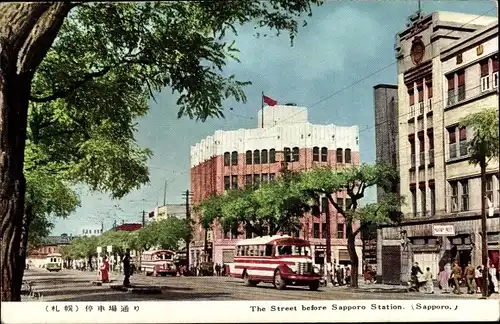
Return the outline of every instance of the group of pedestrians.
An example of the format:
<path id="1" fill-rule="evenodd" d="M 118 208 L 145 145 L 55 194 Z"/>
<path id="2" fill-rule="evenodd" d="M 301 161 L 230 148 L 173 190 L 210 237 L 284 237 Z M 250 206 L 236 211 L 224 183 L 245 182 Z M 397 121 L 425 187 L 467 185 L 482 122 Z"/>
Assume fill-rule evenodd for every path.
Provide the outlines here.
<path id="1" fill-rule="evenodd" d="M 464 270 L 455 260 L 451 266 L 448 262 L 438 274 L 437 279 L 439 288 L 445 293 L 450 293 L 450 288 L 453 288 L 453 294 L 464 294 L 461 290 L 461 285 L 465 280 L 468 294 L 482 293 L 483 285 L 483 275 L 484 267 L 481 265 L 474 267 L 470 261 Z M 418 263 L 419 262 L 415 262 L 411 269 L 411 281 L 412 285 L 411 289 L 418 292 L 423 286 L 425 294 L 434 294 L 434 276 L 429 267 L 426 267 L 425 272 L 422 271 Z M 487 270 L 488 282 L 488 295 L 494 293 L 498 293 L 498 273 L 497 269 L 491 261 Z"/>
<path id="2" fill-rule="evenodd" d="M 329 282 L 333 284 L 333 286 L 342 286 L 350 284 L 351 276 L 351 270 L 350 266 L 336 265 L 330 262 L 331 263 L 326 263 L 326 270 L 324 265 L 321 265 L 320 271 L 322 275 L 324 286 Z"/>

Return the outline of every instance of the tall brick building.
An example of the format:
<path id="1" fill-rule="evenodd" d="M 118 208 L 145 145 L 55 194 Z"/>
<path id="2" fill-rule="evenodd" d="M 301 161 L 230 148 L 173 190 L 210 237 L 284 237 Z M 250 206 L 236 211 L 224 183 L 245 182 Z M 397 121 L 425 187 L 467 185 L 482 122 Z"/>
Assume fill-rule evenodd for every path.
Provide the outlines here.
<path id="1" fill-rule="evenodd" d="M 216 131 L 214 135 L 207 137 L 191 148 L 191 188 L 193 205 L 197 205 L 212 194 L 221 193 L 232 188 L 242 188 L 246 186 L 274 180 L 279 174 L 283 160 L 286 156 L 288 169 L 298 171 L 322 166 L 343 167 L 359 164 L 358 126 L 347 127 L 332 125 L 315 125 L 308 122 L 307 108 L 291 105 L 265 106 L 263 112 L 259 111 L 258 128 L 227 131 Z M 220 225 L 216 223 L 208 233 L 208 252 L 206 257 L 216 263 L 227 263 L 232 262 L 234 246 L 237 240 L 252 236 L 248 234 L 237 236 L 230 233 L 224 233 Z M 325 242 L 326 224 L 324 211 L 319 218 L 307 216 L 302 220 L 302 230 L 292 235 L 307 239 L 311 242 L 316 264 L 324 263 L 326 247 Z M 332 249 L 332 258 L 346 264 L 349 259 L 347 248 L 344 221 L 342 215 L 338 217 L 334 207 L 330 206 L 331 217 Z M 190 247 L 190 259 L 193 265 L 204 259 L 204 230 L 200 224 L 196 224 L 193 242 Z M 336 198 L 338 203 L 346 205 L 346 194 L 338 194 Z M 328 200 L 324 199 L 321 205 L 325 206 Z M 197 220 L 200 215 L 193 215 L 193 219 Z M 361 254 L 361 246 L 357 254 Z"/>

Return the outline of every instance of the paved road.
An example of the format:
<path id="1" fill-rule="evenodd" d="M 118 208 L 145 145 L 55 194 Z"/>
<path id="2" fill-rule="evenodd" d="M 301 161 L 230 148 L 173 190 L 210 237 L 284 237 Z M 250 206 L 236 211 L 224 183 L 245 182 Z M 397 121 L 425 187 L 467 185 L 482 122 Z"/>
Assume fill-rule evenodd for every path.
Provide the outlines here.
<path id="1" fill-rule="evenodd" d="M 126 301 L 149 300 L 318 300 L 322 299 L 331 300 L 366 299 L 446 299 L 455 298 L 455 295 L 443 294 L 438 291 L 433 295 L 426 295 L 422 293 L 395 292 L 383 287 L 375 289 L 368 287 L 354 291 L 353 289 L 344 287 L 323 287 L 318 291 L 314 292 L 307 289 L 291 287 L 283 291 L 276 290 L 271 284 L 260 284 L 256 287 L 245 287 L 242 280 L 226 277 L 147 277 L 143 275 L 135 275 L 131 277 L 132 284 L 162 286 L 162 294 L 151 295 L 122 292 L 110 289 L 109 285 L 93 286 L 90 281 L 97 279 L 97 275 L 93 273 L 70 270 L 66 270 L 56 273 L 50 273 L 43 269 L 32 269 L 25 271 L 25 279 L 33 283 L 35 291 L 42 293 L 42 301 Z M 122 277 L 118 275 L 111 275 L 111 279 L 119 283 Z M 479 298 L 479 295 L 470 296 L 465 294 L 459 298 Z M 370 285 L 376 287 L 380 285 Z"/>

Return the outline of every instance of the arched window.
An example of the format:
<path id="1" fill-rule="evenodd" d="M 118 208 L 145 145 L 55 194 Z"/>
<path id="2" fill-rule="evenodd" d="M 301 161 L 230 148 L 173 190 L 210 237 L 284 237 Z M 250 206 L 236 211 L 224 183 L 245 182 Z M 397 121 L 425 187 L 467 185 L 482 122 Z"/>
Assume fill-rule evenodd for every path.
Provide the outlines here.
<path id="1" fill-rule="evenodd" d="M 291 161 L 297 162 L 295 161 L 299 161 L 299 149 L 298 147 L 294 147 L 292 150 L 292 154 L 293 160 Z"/>
<path id="2" fill-rule="evenodd" d="M 265 149 L 264 148 L 261 152 L 261 163 L 264 164 L 268 163 L 268 151 Z"/>
<path id="3" fill-rule="evenodd" d="M 345 149 L 345 163 L 352 163 L 351 158 L 351 149 L 347 149 L 349 148 Z"/>
<path id="4" fill-rule="evenodd" d="M 252 152 L 251 150 L 247 150 L 246 153 L 246 163 L 247 165 L 251 165 L 252 163 Z"/>
<path id="5" fill-rule="evenodd" d="M 275 163 L 276 161 L 276 153 L 275 149 L 270 149 L 269 154 L 269 162 L 271 163 Z"/>
<path id="6" fill-rule="evenodd" d="M 319 147 L 314 147 L 313 150 L 313 161 L 318 162 L 319 162 Z"/>
<path id="7" fill-rule="evenodd" d="M 230 154 L 229 152 L 225 152 L 224 155 L 224 166 L 229 166 L 230 164 Z"/>
<path id="8" fill-rule="evenodd" d="M 233 151 L 231 155 L 231 165 L 237 165 L 238 163 L 238 153 L 237 151 Z"/>
<path id="9" fill-rule="evenodd" d="M 253 163 L 256 164 L 260 164 L 260 154 L 259 150 L 254 150 L 253 155 Z"/>
<path id="10" fill-rule="evenodd" d="M 321 150 L 321 161 L 323 162 L 327 162 L 328 160 L 328 148 L 326 147 L 322 147 Z"/>
<path id="11" fill-rule="evenodd" d="M 284 149 L 285 158 L 286 162 L 291 162 L 291 152 L 290 148 L 286 147 Z"/>
<path id="12" fill-rule="evenodd" d="M 336 157 L 337 161 L 335 162 L 339 163 L 343 163 L 343 150 L 342 148 L 338 148 L 336 152 Z"/>

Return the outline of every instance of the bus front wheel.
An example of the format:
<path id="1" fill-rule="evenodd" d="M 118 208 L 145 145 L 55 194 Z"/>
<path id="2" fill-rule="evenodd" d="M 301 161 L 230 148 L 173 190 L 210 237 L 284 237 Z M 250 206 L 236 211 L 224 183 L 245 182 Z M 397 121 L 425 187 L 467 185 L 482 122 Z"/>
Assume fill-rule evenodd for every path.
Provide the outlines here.
<path id="1" fill-rule="evenodd" d="M 277 269 L 274 274 L 273 285 L 274 283 L 275 288 L 279 289 L 277 290 L 281 290 L 285 289 L 286 285 L 286 281 L 281 278 L 281 275 L 279 270 Z"/>
<path id="2" fill-rule="evenodd" d="M 319 281 L 315 281 L 309 284 L 309 286 L 310 290 L 313 291 L 317 291 L 319 287 Z"/>

